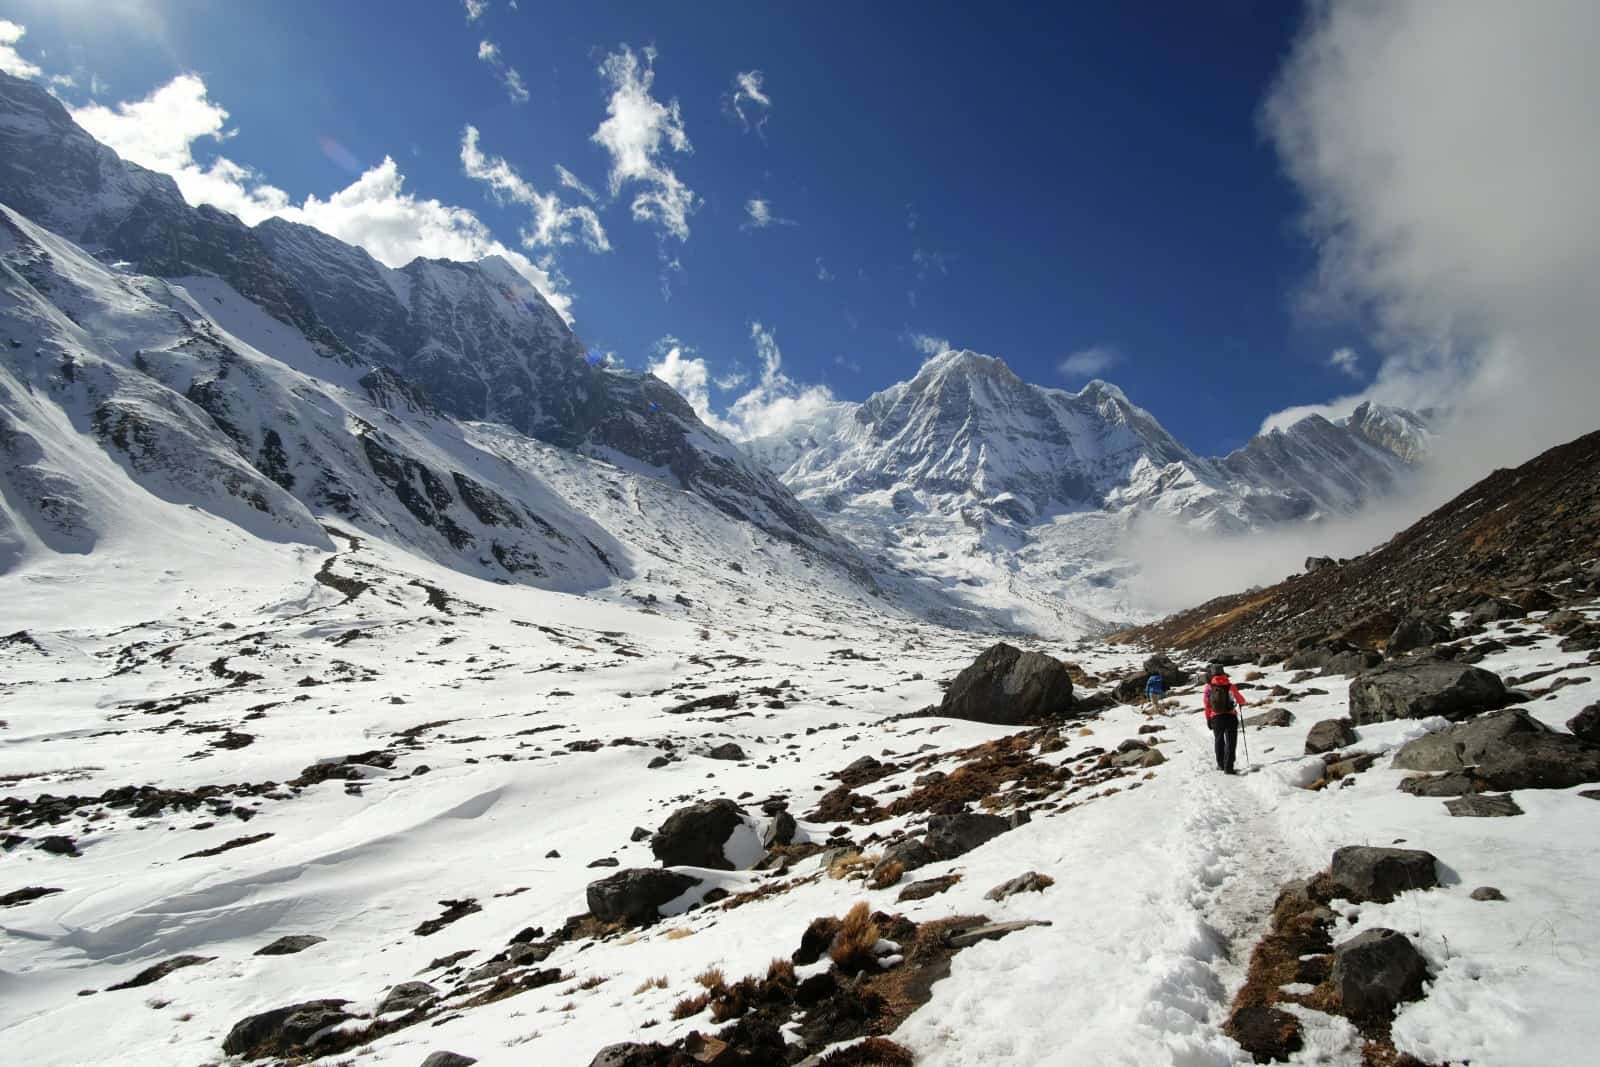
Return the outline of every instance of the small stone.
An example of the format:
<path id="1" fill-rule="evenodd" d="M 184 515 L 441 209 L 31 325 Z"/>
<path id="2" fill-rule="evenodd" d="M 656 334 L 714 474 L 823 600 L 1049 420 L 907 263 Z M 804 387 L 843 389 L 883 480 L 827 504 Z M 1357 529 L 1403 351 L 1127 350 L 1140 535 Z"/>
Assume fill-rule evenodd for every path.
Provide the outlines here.
<path id="1" fill-rule="evenodd" d="M 256 951 L 253 955 L 268 956 L 296 954 L 324 941 L 325 938 L 314 935 L 286 935 Z"/>
<path id="2" fill-rule="evenodd" d="M 630 835 L 630 841 L 635 843 L 647 840 L 652 836 L 652 831 L 642 827 L 635 827 Z"/>
<path id="3" fill-rule="evenodd" d="M 562 857 L 558 850 L 552 849 L 547 852 L 544 858 L 551 859 L 557 859 Z"/>
<path id="4" fill-rule="evenodd" d="M 959 875 L 946 875 L 939 877 L 912 882 L 902 888 L 897 897 L 897 903 L 923 900 L 946 891 L 959 882 Z"/>
<path id="5" fill-rule="evenodd" d="M 1474 793 L 1445 801 L 1446 808 L 1450 815 L 1458 817 L 1505 817 L 1522 815 L 1523 811 L 1509 794 L 1490 794 Z"/>
<path id="6" fill-rule="evenodd" d="M 614 857 L 602 857 L 587 864 L 587 868 L 614 868 L 620 866 L 620 861 Z"/>
<path id="7" fill-rule="evenodd" d="M 1038 872 L 1030 871 L 993 888 L 985 894 L 985 899 L 999 901 L 1013 895 L 1025 892 L 1041 892 L 1055 883 L 1053 879 Z"/>
<path id="8" fill-rule="evenodd" d="M 475 1058 L 448 1051 L 437 1051 L 432 1053 L 423 1060 L 420 1067 L 469 1067 L 478 1062 Z"/>
<path id="9" fill-rule="evenodd" d="M 1494 887 L 1484 886 L 1473 889 L 1469 898 L 1478 901 L 1503 901 L 1507 899 L 1500 890 Z"/>

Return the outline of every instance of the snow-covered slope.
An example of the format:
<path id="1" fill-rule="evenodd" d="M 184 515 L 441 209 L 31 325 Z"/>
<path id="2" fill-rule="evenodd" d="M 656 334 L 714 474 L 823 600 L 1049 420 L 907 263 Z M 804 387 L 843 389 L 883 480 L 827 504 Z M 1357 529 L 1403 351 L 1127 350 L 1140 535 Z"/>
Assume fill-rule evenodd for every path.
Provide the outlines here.
<path id="1" fill-rule="evenodd" d="M 1025 384 L 999 358 L 952 350 L 927 361 L 912 380 L 892 386 L 860 404 L 835 403 L 805 423 L 746 446 L 818 513 L 883 565 L 924 575 L 963 601 L 1002 613 L 1020 628 L 1052 632 L 1101 617 L 1128 618 L 1141 613 L 1124 591 L 1132 563 L 1119 555 L 1130 526 L 1146 516 L 1165 517 L 1196 528 L 1230 533 L 1348 513 L 1393 489 L 1427 450 L 1428 432 L 1423 420 L 1408 412 L 1368 404 L 1336 423 L 1317 416 L 1259 438 L 1225 458 L 1200 457 L 1182 445 L 1115 386 L 1095 380 L 1076 393 Z"/>

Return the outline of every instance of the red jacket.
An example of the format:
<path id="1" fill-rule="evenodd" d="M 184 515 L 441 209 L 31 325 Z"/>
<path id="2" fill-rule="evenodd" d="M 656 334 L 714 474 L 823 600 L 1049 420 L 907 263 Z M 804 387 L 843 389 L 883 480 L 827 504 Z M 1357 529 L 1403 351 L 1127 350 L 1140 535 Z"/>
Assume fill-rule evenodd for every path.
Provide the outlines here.
<path id="1" fill-rule="evenodd" d="M 1213 687 L 1226 687 L 1230 692 L 1236 707 L 1242 707 L 1248 703 L 1226 674 L 1218 674 L 1211 679 L 1202 692 L 1203 708 L 1208 722 L 1216 716 L 1210 705 L 1210 694 Z"/>

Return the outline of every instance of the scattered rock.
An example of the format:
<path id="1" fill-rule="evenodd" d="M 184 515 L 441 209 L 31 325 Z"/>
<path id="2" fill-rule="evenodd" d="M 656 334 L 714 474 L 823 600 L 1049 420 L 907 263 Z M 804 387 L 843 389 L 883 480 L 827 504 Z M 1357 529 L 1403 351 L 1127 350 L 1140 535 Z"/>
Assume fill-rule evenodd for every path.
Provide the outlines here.
<path id="1" fill-rule="evenodd" d="M 263 841 L 274 836 L 272 832 L 266 832 L 261 834 L 251 835 L 235 838 L 215 847 L 183 855 L 179 859 L 202 858 L 212 857 L 228 851 Z"/>
<path id="2" fill-rule="evenodd" d="M 1367 931 L 1336 947 L 1328 985 L 1343 1014 L 1353 1019 L 1366 1021 L 1388 1019 L 1400 1003 L 1420 999 L 1428 971 L 1425 959 L 1404 935 L 1392 930 L 1379 928 Z"/>
<path id="3" fill-rule="evenodd" d="M 993 888 L 985 894 L 985 899 L 999 901 L 1016 894 L 1024 892 L 1041 892 L 1055 883 L 1054 879 L 1040 873 L 1030 871 Z"/>
<path id="4" fill-rule="evenodd" d="M 438 997 L 438 990 L 428 983 L 417 981 L 401 982 L 391 988 L 380 1003 L 377 1010 L 380 1015 L 396 1012 L 409 1012 Z"/>
<path id="5" fill-rule="evenodd" d="M 1507 899 L 1497 887 L 1483 886 L 1474 889 L 1470 895 L 1470 899 L 1478 901 L 1503 901 Z"/>
<path id="6" fill-rule="evenodd" d="M 623 921 L 633 924 L 648 924 L 660 919 L 659 908 L 701 883 L 700 879 L 679 872 L 656 868 L 624 870 L 605 879 L 589 884 L 586 890 L 586 900 L 590 912 L 601 921 Z"/>
<path id="7" fill-rule="evenodd" d="M 936 858 L 944 860 L 955 858 L 969 852 L 1005 832 L 1027 821 L 1027 812 L 1018 812 L 1009 817 L 975 813 L 963 813 L 947 815 L 935 815 L 929 818 L 926 845 Z"/>
<path id="8" fill-rule="evenodd" d="M 1325 676 L 1342 675 L 1350 677 L 1357 675 L 1384 662 L 1380 653 L 1367 649 L 1353 649 L 1332 654 L 1321 668 L 1320 675 Z"/>
<path id="9" fill-rule="evenodd" d="M 1351 717 L 1356 726 L 1403 718 L 1421 718 L 1436 715 L 1455 720 L 1503 707 L 1507 701 L 1507 693 L 1500 677 L 1480 668 L 1439 660 L 1405 660 L 1377 668 L 1352 680 L 1349 692 Z"/>
<path id="10" fill-rule="evenodd" d="M 940 858 L 921 839 L 907 838 L 885 848 L 878 865 L 879 869 L 886 868 L 891 864 L 898 864 L 903 871 L 911 871 L 936 861 Z"/>
<path id="11" fill-rule="evenodd" d="M 1293 724 L 1294 716 L 1287 709 L 1279 708 L 1274 708 L 1259 714 L 1243 719 L 1243 725 L 1247 727 L 1287 727 Z"/>
<path id="12" fill-rule="evenodd" d="M 469 1067 L 478 1062 L 477 1059 L 449 1051 L 436 1051 L 427 1056 L 421 1063 L 420 1067 Z"/>
<path id="13" fill-rule="evenodd" d="M 1351 720 L 1343 718 L 1322 720 L 1316 723 L 1308 733 L 1304 751 L 1308 754 L 1321 754 L 1342 749 L 1356 742 L 1357 738 Z"/>
<path id="14" fill-rule="evenodd" d="M 730 709 L 737 706 L 740 697 L 735 692 L 704 697 L 693 700 L 665 709 L 667 714 L 684 714 L 701 710 L 715 710 Z"/>
<path id="15" fill-rule="evenodd" d="M 1395 628 L 1388 640 L 1386 650 L 1391 657 L 1433 645 L 1450 638 L 1451 632 L 1448 626 L 1416 615 L 1403 619 Z"/>
<path id="16" fill-rule="evenodd" d="M 18 905 L 64 891 L 60 888 L 50 887 L 26 887 L 0 895 L 0 907 L 8 907 Z"/>
<path id="17" fill-rule="evenodd" d="M 1346 846 L 1335 851 L 1330 868 L 1331 882 L 1349 899 L 1357 903 L 1369 901 L 1387 903 L 1402 891 L 1435 888 L 1438 884 L 1435 856 L 1422 850 L 1358 846 Z"/>
<path id="18" fill-rule="evenodd" d="M 734 867 L 724 853 L 724 846 L 737 828 L 743 824 L 744 812 L 733 800 L 722 798 L 694 804 L 674 811 L 651 838 L 652 852 L 664 866 L 692 866 L 728 870 Z"/>
<path id="19" fill-rule="evenodd" d="M 1010 933 L 1031 927 L 1052 925 L 1049 921 L 1033 920 L 1020 920 L 1018 921 L 985 924 L 964 930 L 949 937 L 948 944 L 954 948 L 965 948 L 985 940 L 997 940 L 1006 936 Z"/>
<path id="20" fill-rule="evenodd" d="M 961 880 L 959 875 L 952 874 L 916 881 L 905 885 L 897 896 L 897 902 L 919 901 L 947 891 Z"/>
<path id="21" fill-rule="evenodd" d="M 614 857 L 603 857 L 592 861 L 586 865 L 589 869 L 602 868 L 614 868 L 620 866 L 620 861 Z"/>
<path id="22" fill-rule="evenodd" d="M 1450 815 L 1460 817 L 1504 817 L 1522 815 L 1523 811 L 1509 794 L 1478 794 L 1474 793 L 1445 801 L 1445 806 Z"/>
<path id="23" fill-rule="evenodd" d="M 737 744 L 729 742 L 712 747 L 707 754 L 708 758 L 717 760 L 732 761 L 743 761 L 748 758 L 743 749 Z"/>
<path id="24" fill-rule="evenodd" d="M 256 951 L 253 955 L 264 956 L 271 956 L 296 954 L 324 941 L 325 938 L 314 935 L 286 935 Z"/>
<path id="25" fill-rule="evenodd" d="M 1600 744 L 1600 702 L 1587 706 L 1566 723 L 1567 729 L 1574 735 L 1593 744 Z"/>
<path id="26" fill-rule="evenodd" d="M 763 846 L 769 849 L 792 844 L 798 829 L 797 821 L 791 813 L 786 810 L 779 810 L 774 814 L 763 840 Z"/>
<path id="27" fill-rule="evenodd" d="M 1303 1046 L 1300 1023 L 1294 1015 L 1277 1008 L 1262 1004 L 1249 1004 L 1234 1012 L 1225 1025 L 1223 1030 L 1249 1053 L 1257 1063 L 1285 1061 Z"/>
<path id="28" fill-rule="evenodd" d="M 145 986 L 155 982 L 177 970 L 210 962 L 216 958 L 193 955 L 181 955 L 169 959 L 141 971 L 129 980 L 107 987 L 107 992 Z"/>
<path id="29" fill-rule="evenodd" d="M 305 1002 L 249 1016 L 233 1026 L 223 1043 L 224 1053 L 252 1059 L 270 1055 L 288 1056 L 298 1049 L 316 1033 L 353 1017 L 342 1009 L 347 1001 L 340 999 L 325 999 Z"/>
<path id="30" fill-rule="evenodd" d="M 646 840 L 653 836 L 652 831 L 642 827 L 635 827 L 630 836 L 630 842 L 637 843 Z"/>
<path id="31" fill-rule="evenodd" d="M 1536 788 L 1564 788 L 1600 780 L 1600 748 L 1576 736 L 1552 730 L 1520 708 L 1508 708 L 1405 743 L 1395 754 L 1393 765 L 1400 769 L 1441 772 L 1466 772 L 1473 784 L 1472 791 Z"/>
<path id="32" fill-rule="evenodd" d="M 60 855 L 75 858 L 81 856 L 73 838 L 63 835 L 51 835 L 40 839 L 36 847 L 40 851 L 55 855 Z"/>
<path id="33" fill-rule="evenodd" d="M 443 900 L 438 903 L 446 909 L 441 915 L 433 919 L 427 920 L 414 929 L 413 933 L 418 936 L 428 936 L 468 915 L 482 911 L 481 907 L 475 899 L 468 898 L 459 900 Z"/>
<path id="34" fill-rule="evenodd" d="M 1025 652 L 1003 642 L 990 647 L 953 680 L 939 708 L 939 715 L 1001 725 L 1017 725 L 1067 714 L 1073 707 L 1073 683 L 1064 665 L 1058 660 L 1037 652 Z"/>

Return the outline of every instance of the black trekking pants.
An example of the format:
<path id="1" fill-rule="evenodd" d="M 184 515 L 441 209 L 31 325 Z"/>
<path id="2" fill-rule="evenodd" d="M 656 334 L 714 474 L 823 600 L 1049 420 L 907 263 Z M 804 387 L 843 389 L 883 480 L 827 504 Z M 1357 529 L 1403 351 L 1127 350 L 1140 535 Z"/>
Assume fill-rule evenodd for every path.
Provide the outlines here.
<path id="1" fill-rule="evenodd" d="M 1216 759 L 1219 770 L 1231 771 L 1234 767 L 1239 725 L 1238 716 L 1231 714 L 1219 714 L 1210 719 L 1208 724 L 1213 732 Z"/>

